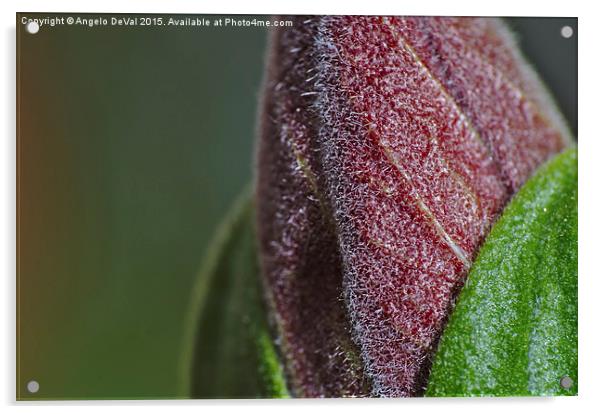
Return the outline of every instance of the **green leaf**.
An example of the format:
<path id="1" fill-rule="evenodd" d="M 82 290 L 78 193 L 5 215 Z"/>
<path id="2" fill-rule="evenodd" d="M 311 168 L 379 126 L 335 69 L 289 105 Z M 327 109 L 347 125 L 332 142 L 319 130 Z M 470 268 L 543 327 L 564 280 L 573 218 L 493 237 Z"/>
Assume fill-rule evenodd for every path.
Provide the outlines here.
<path id="1" fill-rule="evenodd" d="M 197 287 L 193 293 L 190 333 L 186 341 L 189 348 L 183 362 L 183 392 L 192 398 L 243 398 L 284 397 L 288 395 L 281 367 L 269 331 L 262 300 L 254 223 L 254 212 L 249 191 L 246 191 L 220 226 L 204 259 Z"/>
<path id="2" fill-rule="evenodd" d="M 433 365 L 426 396 L 443 396 L 577 395 L 577 151 L 571 148 L 546 164 L 529 180 L 510 203 L 483 246 L 473 266 L 443 335 Z M 560 381 L 564 378 L 569 376 L 572 386 L 564 388 Z"/>

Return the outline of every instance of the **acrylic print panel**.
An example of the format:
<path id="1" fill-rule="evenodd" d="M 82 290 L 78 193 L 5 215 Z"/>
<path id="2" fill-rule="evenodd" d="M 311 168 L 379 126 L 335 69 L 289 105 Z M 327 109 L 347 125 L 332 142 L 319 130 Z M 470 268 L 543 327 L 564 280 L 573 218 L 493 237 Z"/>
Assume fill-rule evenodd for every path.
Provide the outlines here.
<path id="1" fill-rule="evenodd" d="M 17 17 L 17 145 L 18 151 L 17 400 L 326 397 L 556 396 L 577 394 L 577 119 L 576 104 L 577 20 L 573 18 L 474 18 L 381 16 L 259 16 L 18 13 Z"/>

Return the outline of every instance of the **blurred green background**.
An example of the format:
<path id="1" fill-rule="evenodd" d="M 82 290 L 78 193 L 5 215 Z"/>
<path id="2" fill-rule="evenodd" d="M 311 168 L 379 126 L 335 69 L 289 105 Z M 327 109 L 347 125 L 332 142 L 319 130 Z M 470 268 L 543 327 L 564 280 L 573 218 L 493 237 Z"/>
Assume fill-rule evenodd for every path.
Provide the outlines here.
<path id="1" fill-rule="evenodd" d="M 35 36 L 26 32 L 18 19 L 18 113 L 19 179 L 18 392 L 21 398 L 29 398 L 25 383 L 34 378 L 41 386 L 35 398 L 182 398 L 177 387 L 190 292 L 205 248 L 222 215 L 251 178 L 256 102 L 262 73 L 266 28 L 86 28 L 70 26 L 43 27 Z M 45 16 L 23 13 L 29 17 Z"/>
<path id="2" fill-rule="evenodd" d="M 43 18 L 49 14 L 24 13 L 17 16 L 18 170 L 17 399 L 96 399 L 187 398 L 180 387 L 181 363 L 185 345 L 190 296 L 203 254 L 223 214 L 251 178 L 256 106 L 261 79 L 267 29 L 252 27 L 233 28 L 43 27 L 35 36 L 26 32 L 20 16 Z M 576 19 L 510 19 L 525 48 L 553 91 L 576 132 Z M 573 27 L 575 35 L 570 39 L 560 37 L 560 28 L 567 23 Z M 26 383 L 36 379 L 41 387 L 35 395 L 27 393 Z"/>

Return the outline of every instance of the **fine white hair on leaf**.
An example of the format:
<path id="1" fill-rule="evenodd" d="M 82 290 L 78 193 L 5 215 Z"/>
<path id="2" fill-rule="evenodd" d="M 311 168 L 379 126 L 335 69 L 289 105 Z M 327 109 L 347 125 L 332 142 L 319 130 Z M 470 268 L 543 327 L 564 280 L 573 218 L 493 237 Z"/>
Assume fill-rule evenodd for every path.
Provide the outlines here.
<path id="1" fill-rule="evenodd" d="M 258 227 L 266 292 L 280 340 L 286 371 L 295 394 L 304 396 L 371 395 L 391 397 L 421 395 L 433 351 L 476 252 L 507 201 L 539 165 L 570 142 L 570 135 L 543 86 L 518 51 L 509 30 L 495 18 L 325 16 L 299 19 L 294 29 L 276 30 L 271 45 L 260 130 L 258 193 Z"/>

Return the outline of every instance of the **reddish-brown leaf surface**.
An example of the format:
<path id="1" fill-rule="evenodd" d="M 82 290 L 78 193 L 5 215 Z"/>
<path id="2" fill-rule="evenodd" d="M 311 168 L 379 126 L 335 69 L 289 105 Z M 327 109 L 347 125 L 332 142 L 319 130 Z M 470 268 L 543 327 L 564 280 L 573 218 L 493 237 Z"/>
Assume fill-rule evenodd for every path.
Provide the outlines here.
<path id="1" fill-rule="evenodd" d="M 459 18 L 345 17 L 294 17 L 295 27 L 272 31 L 261 113 L 257 187 L 258 227 L 266 294 L 291 390 L 297 396 L 343 396 L 352 395 L 411 396 L 421 394 L 428 374 L 432 352 L 478 248 L 507 201 L 537 167 L 569 142 L 569 133 L 536 76 L 520 56 L 508 30 L 496 19 Z"/>

